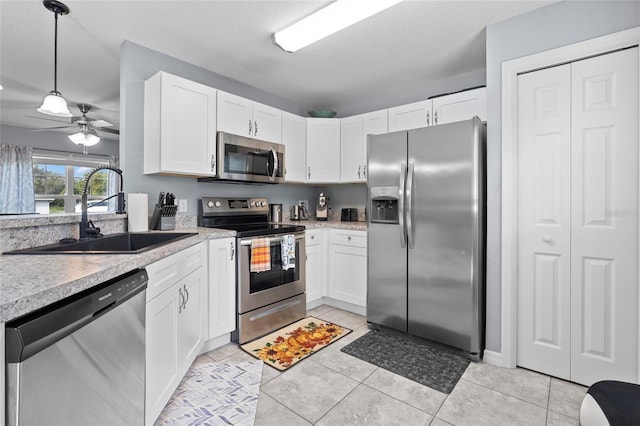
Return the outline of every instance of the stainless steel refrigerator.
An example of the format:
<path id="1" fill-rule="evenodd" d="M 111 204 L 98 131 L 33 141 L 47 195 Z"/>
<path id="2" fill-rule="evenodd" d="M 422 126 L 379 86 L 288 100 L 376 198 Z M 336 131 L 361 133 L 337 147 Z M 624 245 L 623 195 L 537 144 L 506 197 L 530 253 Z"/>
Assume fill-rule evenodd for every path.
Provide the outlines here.
<path id="1" fill-rule="evenodd" d="M 367 321 L 374 327 L 378 325 L 401 331 L 458 349 L 474 360 L 480 359 L 484 348 L 485 264 L 485 178 L 484 155 L 485 125 L 476 117 L 471 120 L 368 137 L 368 260 Z"/>

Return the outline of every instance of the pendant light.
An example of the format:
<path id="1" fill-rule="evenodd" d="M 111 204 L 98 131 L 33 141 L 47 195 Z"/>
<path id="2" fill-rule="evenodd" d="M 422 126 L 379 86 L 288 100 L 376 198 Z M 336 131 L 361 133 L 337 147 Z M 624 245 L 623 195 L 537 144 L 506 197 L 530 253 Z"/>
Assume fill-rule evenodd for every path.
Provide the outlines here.
<path id="1" fill-rule="evenodd" d="M 44 99 L 42 104 L 37 110 L 38 112 L 49 115 L 68 118 L 73 117 L 69 110 L 66 101 L 57 90 L 57 31 L 58 15 L 67 15 L 70 11 L 68 7 L 61 2 L 54 0 L 44 0 L 43 4 L 45 8 L 54 13 L 55 19 L 54 55 L 54 88 Z"/>

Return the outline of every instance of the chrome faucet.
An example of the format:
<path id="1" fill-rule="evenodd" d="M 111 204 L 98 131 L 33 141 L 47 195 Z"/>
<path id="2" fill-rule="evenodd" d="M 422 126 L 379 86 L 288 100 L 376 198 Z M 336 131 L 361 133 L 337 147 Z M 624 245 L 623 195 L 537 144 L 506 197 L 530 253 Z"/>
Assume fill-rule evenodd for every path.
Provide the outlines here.
<path id="1" fill-rule="evenodd" d="M 123 181 L 122 170 L 108 165 L 105 165 L 94 168 L 87 176 L 84 181 L 82 196 L 81 207 L 82 211 L 81 216 L 81 221 L 79 225 L 80 240 L 101 237 L 100 230 L 101 229 L 94 226 L 92 221 L 88 220 L 88 206 L 87 202 L 89 183 L 93 175 L 99 171 L 104 170 L 110 170 L 116 172 L 120 178 L 120 191 L 114 195 L 106 198 L 94 204 L 98 204 L 117 196 L 117 209 L 116 214 L 125 214 L 125 204 L 123 188 Z"/>

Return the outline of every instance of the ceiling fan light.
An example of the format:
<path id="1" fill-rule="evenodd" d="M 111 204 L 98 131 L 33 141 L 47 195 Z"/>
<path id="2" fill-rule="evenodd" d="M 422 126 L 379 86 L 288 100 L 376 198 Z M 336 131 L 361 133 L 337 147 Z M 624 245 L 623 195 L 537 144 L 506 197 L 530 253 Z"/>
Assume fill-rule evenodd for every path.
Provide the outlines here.
<path id="1" fill-rule="evenodd" d="M 399 3 L 402 0 L 369 0 L 365 1 L 355 0 L 337 0 L 327 6 L 286 28 L 272 35 L 273 42 L 285 51 L 291 53 L 326 37 Z"/>
<path id="2" fill-rule="evenodd" d="M 54 90 L 50 92 L 44 99 L 42 105 L 36 110 L 41 113 L 58 117 L 69 118 L 73 116 L 70 112 L 68 108 L 66 100 L 62 97 L 60 93 Z"/>
<path id="3" fill-rule="evenodd" d="M 84 131 L 84 130 L 68 136 L 71 141 L 77 145 L 92 146 L 96 145 L 100 140 L 100 138 L 94 130 Z"/>

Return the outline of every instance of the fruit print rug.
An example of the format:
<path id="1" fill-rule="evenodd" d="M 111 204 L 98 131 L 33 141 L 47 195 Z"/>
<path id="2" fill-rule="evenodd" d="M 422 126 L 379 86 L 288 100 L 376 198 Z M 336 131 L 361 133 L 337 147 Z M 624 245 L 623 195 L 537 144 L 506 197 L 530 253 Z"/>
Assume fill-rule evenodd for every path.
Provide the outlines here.
<path id="1" fill-rule="evenodd" d="M 265 364 L 269 365 L 281 371 L 286 370 L 300 361 L 343 337 L 353 330 L 313 317 L 307 317 L 263 337 L 241 345 L 243 350 L 256 358 L 263 360 Z"/>

